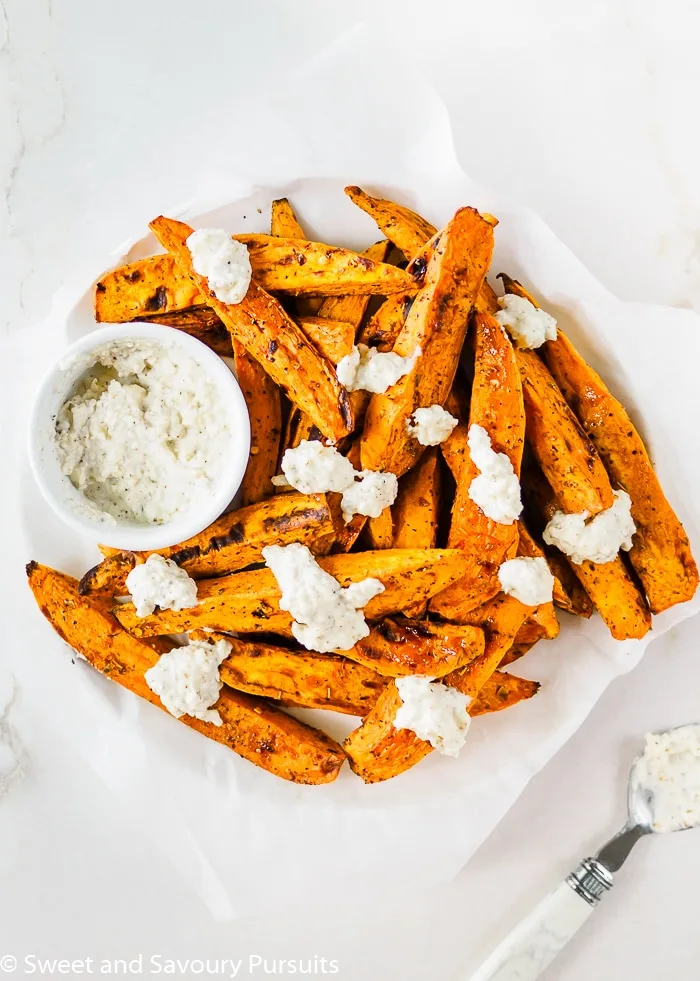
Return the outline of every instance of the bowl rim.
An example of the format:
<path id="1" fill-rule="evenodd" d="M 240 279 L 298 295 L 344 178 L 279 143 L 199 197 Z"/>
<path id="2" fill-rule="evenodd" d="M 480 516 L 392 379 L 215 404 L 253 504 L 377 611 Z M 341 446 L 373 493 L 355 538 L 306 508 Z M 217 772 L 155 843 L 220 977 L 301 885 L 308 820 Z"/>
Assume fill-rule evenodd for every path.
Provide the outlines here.
<path id="1" fill-rule="evenodd" d="M 67 347 L 45 372 L 34 393 L 27 434 L 29 463 L 35 480 L 45 500 L 57 516 L 77 533 L 109 547 L 135 551 L 165 548 L 179 543 L 201 532 L 227 509 L 240 487 L 249 460 L 251 435 L 248 409 L 236 376 L 227 362 L 198 339 L 175 327 L 139 321 L 102 325 L 84 335 Z M 47 417 L 46 408 L 52 404 L 57 408 L 65 399 L 79 376 L 90 368 L 87 364 L 70 382 L 71 369 L 81 355 L 88 355 L 111 341 L 131 340 L 149 340 L 167 347 L 177 346 L 205 368 L 218 388 L 231 419 L 232 451 L 228 456 L 226 467 L 205 508 L 200 504 L 192 511 L 164 524 L 137 526 L 133 524 L 100 522 L 71 508 L 59 495 L 45 469 L 44 452 L 49 442 L 52 419 Z M 66 492 L 80 494 L 65 475 Z"/>

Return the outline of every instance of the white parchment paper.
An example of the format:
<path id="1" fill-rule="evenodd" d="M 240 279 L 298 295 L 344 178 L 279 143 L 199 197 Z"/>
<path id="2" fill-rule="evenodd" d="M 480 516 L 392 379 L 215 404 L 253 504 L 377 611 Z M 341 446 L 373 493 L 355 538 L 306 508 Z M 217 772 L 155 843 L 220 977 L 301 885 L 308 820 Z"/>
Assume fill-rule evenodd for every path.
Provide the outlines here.
<path id="1" fill-rule="evenodd" d="M 544 682 L 539 696 L 506 712 L 474 721 L 468 746 L 457 761 L 433 754 L 415 770 L 387 784 L 366 787 L 346 769 L 330 787 L 306 788 L 286 784 L 204 739 L 76 661 L 41 617 L 21 577 L 21 564 L 32 558 L 80 576 L 98 557 L 92 546 L 76 540 L 48 511 L 31 480 L 25 458 L 24 433 L 32 395 L 40 376 L 71 339 L 93 328 L 91 283 L 106 267 L 156 249 L 151 238 L 136 238 L 110 256 L 95 256 L 60 292 L 47 320 L 2 342 L 2 408 L 12 481 L 2 489 L 7 525 L 3 538 L 14 573 L 6 585 L 13 623 L 4 660 L 38 711 L 54 723 L 56 736 L 89 761 L 137 826 L 172 862 L 220 920 L 318 897 L 352 903 L 368 893 L 386 898 L 453 877 L 505 813 L 530 779 L 577 729 L 609 683 L 638 662 L 649 642 L 700 608 L 697 600 L 655 619 L 653 634 L 642 642 L 614 643 L 600 622 L 565 618 L 559 639 L 536 647 L 513 671 Z M 662 481 L 700 555 L 700 516 L 694 495 L 700 482 L 700 462 L 695 446 L 700 397 L 695 371 L 700 359 L 700 318 L 691 312 L 620 303 L 605 290 L 536 216 L 472 183 L 455 161 L 446 110 L 428 88 L 394 97 L 397 70 L 364 36 L 360 65 L 356 34 L 308 65 L 272 105 L 251 107 L 239 156 L 227 173 L 193 175 L 193 199 L 169 211 L 198 225 L 219 224 L 233 231 L 267 231 L 271 199 L 288 195 L 311 237 L 360 248 L 379 238 L 376 226 L 341 193 L 346 182 L 394 195 L 440 226 L 464 203 L 488 210 L 499 218 L 494 273 L 503 269 L 532 287 L 633 414 L 647 440 Z M 312 714 L 332 735 L 343 736 L 353 721 L 320 711 Z M 650 656 L 663 656 L 660 643 Z"/>

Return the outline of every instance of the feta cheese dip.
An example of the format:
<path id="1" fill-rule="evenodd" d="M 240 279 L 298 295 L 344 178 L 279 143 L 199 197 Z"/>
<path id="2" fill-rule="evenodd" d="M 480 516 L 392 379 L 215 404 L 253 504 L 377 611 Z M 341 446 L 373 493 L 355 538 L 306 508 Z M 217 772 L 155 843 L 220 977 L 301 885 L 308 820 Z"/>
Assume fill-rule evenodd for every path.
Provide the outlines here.
<path id="1" fill-rule="evenodd" d="M 124 338 L 107 343 L 82 356 L 86 367 L 56 415 L 53 437 L 60 470 L 82 494 L 88 508 L 106 524 L 126 522 L 142 525 L 162 525 L 186 514 L 208 499 L 225 470 L 227 457 L 232 451 L 233 436 L 229 413 L 222 411 L 221 387 L 180 344 L 167 345 L 152 339 Z"/>
<path id="2" fill-rule="evenodd" d="M 664 732 L 647 734 L 644 752 L 634 765 L 633 791 L 643 793 L 649 811 L 651 828 L 656 832 L 665 833 L 686 829 L 700 824 L 700 725 L 692 724 L 671 729 Z"/>
<path id="3" fill-rule="evenodd" d="M 342 494 L 341 509 L 346 524 L 356 514 L 377 518 L 383 510 L 393 504 L 398 494 L 398 478 L 393 473 L 364 470 L 356 471 L 350 461 L 333 446 L 326 446 L 316 440 L 302 440 L 298 446 L 286 450 L 280 464 L 284 475 L 282 482 L 277 476 L 272 478 L 273 485 L 289 486 L 305 494 L 333 492 Z"/>
<path id="4" fill-rule="evenodd" d="M 631 551 L 636 527 L 631 514 L 631 499 L 625 491 L 617 490 L 613 492 L 614 501 L 612 506 L 591 518 L 589 512 L 566 514 L 560 511 L 555 512 L 542 533 L 544 541 L 557 547 L 569 557 L 574 564 L 581 564 L 587 560 L 597 564 L 604 564 L 614 560 L 620 549 Z"/>
<path id="5" fill-rule="evenodd" d="M 423 676 L 404 676 L 396 679 L 395 683 L 402 703 L 396 713 L 393 724 L 395 729 L 409 729 L 444 755 L 456 757 L 465 743 L 471 722 L 468 710 L 471 699 L 459 691 Z"/>

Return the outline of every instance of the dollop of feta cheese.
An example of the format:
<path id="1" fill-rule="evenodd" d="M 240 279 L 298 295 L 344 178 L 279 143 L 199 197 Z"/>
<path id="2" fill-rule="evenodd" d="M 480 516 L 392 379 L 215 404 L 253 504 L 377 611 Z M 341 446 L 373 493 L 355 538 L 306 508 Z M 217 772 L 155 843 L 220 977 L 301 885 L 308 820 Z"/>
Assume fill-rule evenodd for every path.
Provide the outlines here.
<path id="1" fill-rule="evenodd" d="M 210 287 L 218 299 L 227 304 L 239 304 L 246 295 L 253 275 L 247 247 L 233 238 L 228 232 L 219 228 L 204 228 L 194 232 L 186 239 L 186 244 L 191 254 L 193 267 L 196 272 L 206 278 Z"/>
<path id="2" fill-rule="evenodd" d="M 144 617 L 153 613 L 157 605 L 161 609 L 181 610 L 193 607 L 197 604 L 197 583 L 187 573 L 174 562 L 157 553 L 149 556 L 144 563 L 135 566 L 126 579 L 126 587 L 130 594 L 135 607 L 137 616 Z"/>
<path id="3" fill-rule="evenodd" d="M 539 348 L 546 340 L 556 340 L 557 334 L 557 322 L 551 315 L 536 307 L 526 298 L 512 294 L 506 294 L 498 299 L 502 309 L 495 314 L 495 318 L 502 326 L 506 328 L 518 348 Z"/>
<path id="4" fill-rule="evenodd" d="M 325 653 L 340 650 L 350 650 L 356 642 L 370 634 L 362 609 L 373 597 L 384 591 L 384 585 L 377 579 L 369 578 L 342 588 L 334 578 L 320 567 L 307 547 L 298 543 L 285 546 L 267 546 L 262 551 L 264 560 L 273 573 L 282 593 L 279 607 L 293 615 L 292 634 L 307 649 Z"/>
<path id="5" fill-rule="evenodd" d="M 376 349 L 361 344 L 353 347 L 351 353 L 342 358 L 337 367 L 337 377 L 341 384 L 349 391 L 363 390 L 376 394 L 384 393 L 401 378 L 412 370 L 422 350 L 418 346 L 410 356 L 403 357 L 392 352 L 382 353 Z"/>
<path id="6" fill-rule="evenodd" d="M 281 463 L 285 484 L 303 493 L 324 493 L 330 491 L 342 494 L 341 509 L 347 523 L 355 513 L 377 518 L 384 509 L 394 503 L 398 492 L 398 480 L 394 474 L 366 470 L 356 471 L 350 462 L 334 446 L 325 446 L 319 441 L 302 440 L 297 447 L 286 450 Z M 280 481 L 273 477 L 274 483 L 280 487 Z"/>
<path id="7" fill-rule="evenodd" d="M 125 339 L 107 344 L 95 351 L 85 375 L 58 413 L 55 431 L 56 456 L 62 472 L 107 521 L 130 521 L 147 524 L 161 524 L 191 511 L 198 504 L 208 499 L 231 451 L 233 435 L 221 411 L 220 390 L 194 359 L 179 349 L 152 342 Z"/>
<path id="8" fill-rule="evenodd" d="M 220 726 L 222 722 L 219 711 L 211 708 L 218 699 L 223 684 L 219 674 L 219 666 L 231 651 L 231 644 L 224 640 L 212 641 L 191 641 L 188 645 L 175 648 L 161 655 L 157 663 L 145 672 L 145 680 L 151 690 L 158 695 L 165 708 L 176 718 L 186 715 Z"/>
<path id="9" fill-rule="evenodd" d="M 456 689 L 422 676 L 407 676 L 397 678 L 395 682 L 402 702 L 396 714 L 393 724 L 395 729 L 407 729 L 413 731 L 419 738 L 427 741 L 442 754 L 456 758 L 465 742 L 471 722 L 468 710 L 471 699 Z"/>
<path id="10" fill-rule="evenodd" d="M 356 472 L 351 462 L 346 458 L 333 446 L 326 446 L 319 440 L 302 440 L 297 447 L 286 449 L 281 462 L 281 468 L 288 484 L 303 494 L 324 493 L 328 491 L 341 493 L 354 482 Z"/>
<path id="11" fill-rule="evenodd" d="M 589 560 L 598 564 L 608 563 L 615 559 L 620 549 L 628 551 L 632 548 L 632 540 L 636 527 L 631 514 L 631 499 L 624 490 L 614 491 L 614 502 L 612 506 L 591 518 L 589 512 L 570 514 L 557 511 L 544 529 L 543 536 L 545 542 L 555 546 L 577 564 Z"/>
<path id="12" fill-rule="evenodd" d="M 552 601 L 554 578 L 545 559 L 541 557 L 516 557 L 501 564 L 498 573 L 499 579 L 503 593 L 511 595 L 522 603 L 529 606 L 535 606 Z"/>
<path id="13" fill-rule="evenodd" d="M 364 470 L 356 475 L 354 482 L 344 490 L 341 502 L 342 513 L 345 521 L 349 522 L 355 513 L 375 518 L 379 517 L 383 511 L 394 503 L 398 492 L 398 479 L 393 473 Z"/>
<path id="14" fill-rule="evenodd" d="M 408 433 L 417 439 L 420 444 L 426 446 L 434 446 L 438 445 L 448 438 L 454 428 L 458 423 L 458 419 L 453 416 L 440 405 L 435 404 L 429 407 L 417 408 L 406 424 Z"/>
<path id="15" fill-rule="evenodd" d="M 479 471 L 479 475 L 472 480 L 468 492 L 469 496 L 481 509 L 485 515 L 498 523 L 509 525 L 518 519 L 522 511 L 520 484 L 509 459 L 505 453 L 497 453 L 493 450 L 490 437 L 483 427 L 473 424 L 468 430 L 468 444 L 472 461 Z"/>
<path id="16" fill-rule="evenodd" d="M 654 831 L 665 833 L 693 827 L 700 823 L 700 725 L 690 724 L 659 733 L 647 733 L 645 748 L 642 756 L 635 764 L 632 780 L 636 790 L 642 791 L 647 801 Z"/>

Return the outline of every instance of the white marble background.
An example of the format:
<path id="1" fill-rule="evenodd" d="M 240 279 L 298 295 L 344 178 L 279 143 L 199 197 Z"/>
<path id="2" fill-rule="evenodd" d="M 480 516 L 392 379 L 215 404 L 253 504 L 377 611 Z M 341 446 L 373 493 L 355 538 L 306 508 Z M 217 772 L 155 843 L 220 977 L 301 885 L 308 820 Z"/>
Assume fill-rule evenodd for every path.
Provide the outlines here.
<path id="1" fill-rule="evenodd" d="M 147 217 L 191 194 L 191 176 L 203 163 L 224 173 L 238 153 L 237 121 L 254 100 L 277 94 L 313 101 L 313 91 L 289 92 L 289 80 L 306 60 L 362 23 L 397 65 L 396 89 L 406 100 L 427 78 L 449 107 L 460 161 L 474 179 L 533 207 L 608 287 L 623 298 L 700 308 L 700 138 L 698 131 L 700 8 L 690 0 L 597 0 L 575 5 L 557 0 L 492 0 L 487 4 L 443 0 L 333 4 L 310 0 L 245 3 L 240 0 L 124 0 L 118 5 L 92 0 L 5 0 L 0 7 L 0 316 L 4 334 L 20 329 L 45 313 L 52 295 L 72 269 L 133 235 Z M 339 960 L 342 981 L 410 981 L 455 977 L 462 964 L 472 969 L 489 946 L 524 910 L 617 826 L 623 808 L 622 773 L 642 731 L 700 717 L 697 627 L 691 620 L 653 649 L 639 670 L 615 683 L 573 740 L 531 786 L 470 864 L 452 884 L 388 909 L 379 895 L 367 896 L 364 908 L 333 910 L 319 907 L 219 925 L 133 829 L 92 774 L 54 742 L 41 718 L 31 716 L 0 667 L 0 975 L 3 955 L 54 957 L 131 957 L 159 952 L 169 957 L 325 957 Z M 696 981 L 698 957 L 696 882 L 700 868 L 700 835 L 644 843 L 604 906 L 550 974 L 562 981 L 635 977 L 636 981 Z"/>

